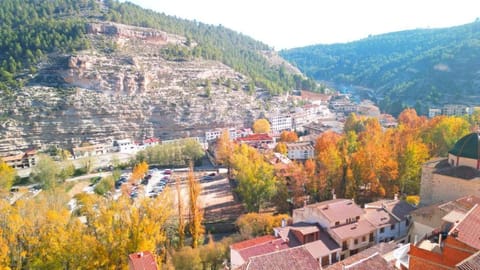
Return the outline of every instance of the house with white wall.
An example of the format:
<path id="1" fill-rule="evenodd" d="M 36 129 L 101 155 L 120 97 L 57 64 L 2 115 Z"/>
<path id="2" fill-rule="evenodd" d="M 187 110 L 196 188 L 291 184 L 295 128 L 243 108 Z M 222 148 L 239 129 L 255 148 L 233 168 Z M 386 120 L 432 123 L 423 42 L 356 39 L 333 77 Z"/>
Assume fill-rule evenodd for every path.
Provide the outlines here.
<path id="1" fill-rule="evenodd" d="M 364 208 L 365 213 L 365 217 L 376 229 L 376 243 L 383 242 L 387 242 L 395 240 L 403 239 L 404 242 L 408 242 L 406 238 L 411 224 L 411 218 L 410 213 L 416 208 L 406 202 L 396 198 L 393 200 L 381 200 L 366 204 Z"/>

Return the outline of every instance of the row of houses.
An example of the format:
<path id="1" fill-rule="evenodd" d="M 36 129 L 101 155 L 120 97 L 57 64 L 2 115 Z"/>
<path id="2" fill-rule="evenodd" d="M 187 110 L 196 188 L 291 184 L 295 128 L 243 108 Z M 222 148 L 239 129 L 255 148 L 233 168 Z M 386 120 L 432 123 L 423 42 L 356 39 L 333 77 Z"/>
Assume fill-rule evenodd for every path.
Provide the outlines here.
<path id="1" fill-rule="evenodd" d="M 157 145 L 161 143 L 160 139 L 156 138 L 148 138 L 141 141 L 134 141 L 130 139 L 126 139 L 114 140 L 112 144 L 98 143 L 90 143 L 76 147 L 72 148 L 73 156 L 75 158 L 80 158 L 90 156 L 96 156 L 105 154 L 110 152 L 133 153 L 137 151 L 145 149 L 147 147 Z"/>
<path id="2" fill-rule="evenodd" d="M 475 108 L 466 105 L 458 104 L 446 104 L 440 107 L 430 108 L 429 107 L 428 114 L 428 118 L 432 118 L 439 115 L 452 116 L 457 116 L 470 115 L 474 112 Z"/>
<path id="3" fill-rule="evenodd" d="M 33 149 L 30 149 L 24 152 L 20 152 L 10 155 L 0 157 L 0 159 L 6 163 L 10 167 L 18 169 L 22 168 L 30 168 L 36 165 L 37 159 L 36 155 L 37 151 Z"/>
<path id="4" fill-rule="evenodd" d="M 455 200 L 416 209 L 402 200 L 383 200 L 367 204 L 363 209 L 348 199 L 335 199 L 302 207 L 294 210 L 290 223 L 283 221 L 281 227 L 274 228 L 274 235 L 268 235 L 236 243 L 230 246 L 230 256 L 232 269 L 398 269 L 426 270 L 447 269 L 469 270 L 480 269 L 480 198 L 475 196 L 467 196 Z"/>
<path id="5" fill-rule="evenodd" d="M 394 240 L 406 242 L 408 229 L 410 225 L 410 212 L 414 210 L 414 207 L 403 201 L 397 199 L 391 200 L 384 200 L 368 204 L 363 209 L 351 200 L 345 199 L 335 199 L 305 206 L 294 210 L 290 226 L 283 222 L 282 226 L 274 229 L 275 235 L 253 240 L 249 240 L 234 244 L 230 247 L 232 268 L 235 269 L 249 263 L 250 258 L 284 249 L 303 247 L 307 258 L 313 258 L 313 262 L 316 262 L 317 268 L 309 269 L 320 269 L 319 266 L 326 267 L 359 253 L 379 243 Z"/>

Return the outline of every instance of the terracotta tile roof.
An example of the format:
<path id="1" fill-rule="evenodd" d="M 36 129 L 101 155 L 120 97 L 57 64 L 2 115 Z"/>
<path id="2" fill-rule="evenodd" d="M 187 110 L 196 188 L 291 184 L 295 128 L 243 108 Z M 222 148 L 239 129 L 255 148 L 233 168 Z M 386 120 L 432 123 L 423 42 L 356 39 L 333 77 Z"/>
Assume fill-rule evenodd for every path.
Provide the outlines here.
<path id="1" fill-rule="evenodd" d="M 361 259 L 351 264 L 345 265 L 345 270 L 370 270 L 375 269 L 390 270 L 394 270 L 395 268 L 392 264 L 386 261 L 382 256 L 377 253 L 375 253 L 369 257 Z M 331 268 L 326 268 L 329 269 Z"/>
<path id="2" fill-rule="evenodd" d="M 232 244 L 230 247 L 231 248 L 237 250 L 239 250 L 247 248 L 261 244 L 277 239 L 272 235 L 265 235 L 267 236 L 263 236 L 247 240 Z"/>
<path id="3" fill-rule="evenodd" d="M 156 264 L 154 256 L 148 251 L 142 251 L 144 252 L 139 252 L 130 254 L 129 257 L 129 265 L 131 270 L 158 270 L 157 264 Z"/>
<path id="4" fill-rule="evenodd" d="M 351 238 L 355 238 L 363 236 L 375 231 L 376 229 L 371 223 L 364 219 L 362 219 L 355 223 L 347 224 L 337 227 L 331 228 L 331 232 L 340 238 L 342 241 Z"/>
<path id="5" fill-rule="evenodd" d="M 308 208 L 316 208 L 328 219 L 330 223 L 334 223 L 338 221 L 342 222 L 346 222 L 346 219 L 354 217 L 363 215 L 363 210 L 351 200 L 345 199 L 336 199 L 322 202 L 314 204 L 307 205 Z"/>
<path id="6" fill-rule="evenodd" d="M 304 246 L 301 246 L 293 248 L 287 249 L 260 256 L 256 256 L 249 259 L 240 269 L 247 270 L 269 270 L 273 269 L 278 270 L 288 270 L 305 269 L 312 270 L 321 269 L 319 264 L 315 258 L 308 252 Z"/>
<path id="7" fill-rule="evenodd" d="M 25 155 L 36 155 L 37 153 L 38 152 L 34 149 L 29 149 L 25 151 Z"/>
<path id="8" fill-rule="evenodd" d="M 239 250 L 238 251 L 241 257 L 246 261 L 250 258 L 256 256 L 258 256 L 274 252 L 281 250 L 290 248 L 289 243 L 290 242 L 285 239 L 277 238 L 277 239 L 269 241 L 264 243 L 249 247 Z"/>
<path id="9" fill-rule="evenodd" d="M 144 145 L 145 144 L 158 143 L 160 142 L 160 139 L 156 138 L 150 138 L 143 140 Z"/>
<path id="10" fill-rule="evenodd" d="M 24 155 L 23 153 L 20 153 L 16 155 L 12 155 L 0 157 L 0 160 L 1 158 L 4 162 L 20 160 L 22 159 Z"/>
<path id="11" fill-rule="evenodd" d="M 463 220 L 454 227 L 452 229 L 449 233 L 455 237 L 456 234 L 456 239 L 480 251 L 480 208 L 477 204 L 475 207 L 471 209 L 469 213 L 465 216 Z"/>
<path id="12" fill-rule="evenodd" d="M 273 141 L 273 138 L 267 134 L 263 133 L 264 134 L 252 134 L 245 137 L 238 138 L 237 141 L 251 142 L 256 141 Z"/>
<path id="13" fill-rule="evenodd" d="M 348 266 L 367 258 L 377 256 L 374 254 L 383 255 L 394 250 L 398 246 L 394 243 L 380 243 L 363 251 L 359 253 L 349 257 L 342 261 L 336 263 L 326 268 L 328 270 L 342 270 L 344 266 Z M 357 269 L 355 270 L 364 269 L 368 270 L 373 269 L 396 269 L 394 268 L 388 268 L 381 266 L 382 267 L 360 268 L 346 268 L 349 269 Z M 378 259 L 373 259 L 377 262 L 372 263 L 378 263 Z"/>
<path id="14" fill-rule="evenodd" d="M 472 255 L 456 265 L 456 269 L 461 270 L 476 270 L 480 269 L 480 251 Z"/>

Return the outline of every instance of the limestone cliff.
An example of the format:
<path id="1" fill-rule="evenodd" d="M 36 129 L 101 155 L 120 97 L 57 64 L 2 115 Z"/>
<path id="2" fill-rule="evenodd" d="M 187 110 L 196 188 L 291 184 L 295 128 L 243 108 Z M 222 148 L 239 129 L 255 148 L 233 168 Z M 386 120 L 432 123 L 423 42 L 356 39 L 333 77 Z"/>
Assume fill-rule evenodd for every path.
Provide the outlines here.
<path id="1" fill-rule="evenodd" d="M 220 62 L 203 60 L 198 58 L 174 60 L 169 60 L 163 56 L 162 50 L 173 45 L 188 50 L 195 46 L 194 41 L 186 46 L 185 38 L 156 30 L 110 23 L 92 23 L 87 28 L 92 48 L 72 54 L 52 54 L 38 66 L 38 71 L 21 90 L 13 96 L 1 95 L 0 118 L 0 152 L 50 145 L 69 147 L 88 140 L 104 141 L 121 138 L 130 138 L 139 139 L 153 136 L 165 139 L 176 137 L 201 135 L 205 129 L 220 126 L 239 126 L 248 125 L 261 114 L 268 113 L 266 107 L 278 109 L 285 105 L 279 99 L 258 91 L 250 95 L 243 90 L 248 81 L 246 77 Z"/>

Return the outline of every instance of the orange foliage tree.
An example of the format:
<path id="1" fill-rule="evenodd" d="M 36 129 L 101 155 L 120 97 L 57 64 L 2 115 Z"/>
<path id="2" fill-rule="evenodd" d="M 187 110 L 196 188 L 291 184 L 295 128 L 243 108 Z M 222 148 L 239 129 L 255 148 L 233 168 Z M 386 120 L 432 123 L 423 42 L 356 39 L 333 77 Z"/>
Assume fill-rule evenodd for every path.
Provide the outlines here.
<path id="1" fill-rule="evenodd" d="M 284 132 L 283 130 L 280 136 L 280 141 L 283 142 L 289 143 L 293 142 L 297 142 L 298 140 L 298 136 L 296 132 L 294 131 L 289 131 L 285 130 Z"/>

